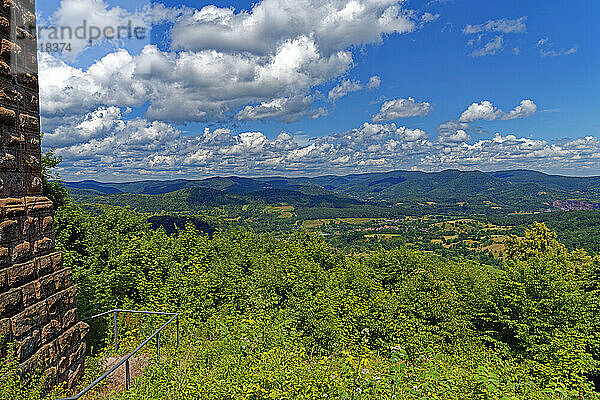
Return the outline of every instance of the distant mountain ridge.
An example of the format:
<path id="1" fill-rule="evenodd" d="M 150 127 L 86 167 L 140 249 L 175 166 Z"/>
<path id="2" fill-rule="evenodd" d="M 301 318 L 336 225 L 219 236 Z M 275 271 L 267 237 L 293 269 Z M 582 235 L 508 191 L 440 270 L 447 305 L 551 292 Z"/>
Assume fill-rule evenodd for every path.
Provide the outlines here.
<path id="1" fill-rule="evenodd" d="M 261 178 L 231 177 L 217 177 L 198 180 L 149 180 L 120 183 L 104 183 L 91 180 L 67 183 L 75 197 L 81 201 L 99 196 L 111 203 L 121 203 L 132 199 L 132 195 L 144 195 L 145 202 L 169 201 L 174 202 L 185 198 L 191 201 L 209 204 L 239 204 L 249 201 L 259 200 L 269 204 L 285 202 L 298 207 L 344 207 L 365 204 L 388 206 L 407 204 L 412 206 L 443 205 L 455 207 L 474 204 L 496 209 L 517 210 L 540 210 L 553 207 L 555 200 L 568 201 L 572 200 L 592 203 L 600 201 L 600 177 L 572 177 L 553 175 L 527 170 L 513 170 L 493 172 L 450 170 L 440 172 L 396 171 L 381 173 L 370 173 L 339 176 L 332 175 L 308 178 L 265 177 Z M 146 198 L 150 195 L 159 197 L 163 200 Z"/>

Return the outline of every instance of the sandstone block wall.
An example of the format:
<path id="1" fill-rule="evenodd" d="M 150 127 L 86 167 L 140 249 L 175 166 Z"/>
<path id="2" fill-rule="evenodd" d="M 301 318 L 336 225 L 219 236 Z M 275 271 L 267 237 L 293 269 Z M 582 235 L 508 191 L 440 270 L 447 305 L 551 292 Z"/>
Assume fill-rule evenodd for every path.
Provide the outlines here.
<path id="1" fill-rule="evenodd" d="M 64 268 L 61 253 L 55 251 L 53 209 L 51 201 L 43 195 L 41 175 L 41 155 L 39 121 L 39 97 L 37 67 L 37 44 L 35 36 L 35 0 L 0 0 L 0 357 L 6 357 L 9 341 L 16 344 L 14 351 L 25 376 L 37 369 L 43 370 L 53 384 L 62 380 L 70 386 L 83 372 L 87 325 L 77 320 L 76 293 L 69 268 Z"/>

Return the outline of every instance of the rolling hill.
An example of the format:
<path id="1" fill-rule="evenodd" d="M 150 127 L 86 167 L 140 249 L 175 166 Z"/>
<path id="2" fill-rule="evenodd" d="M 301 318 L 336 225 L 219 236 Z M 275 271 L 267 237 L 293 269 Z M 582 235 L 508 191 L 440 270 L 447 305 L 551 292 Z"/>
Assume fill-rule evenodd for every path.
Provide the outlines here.
<path id="1" fill-rule="evenodd" d="M 493 172 L 447 170 L 431 173 L 412 171 L 400 171 L 305 178 L 268 177 L 264 178 L 218 177 L 199 180 L 173 180 L 169 181 L 151 180 L 121 183 L 104 183 L 91 180 L 67 183 L 76 201 L 130 206 L 142 211 L 189 212 L 211 207 L 228 206 L 240 206 L 250 203 L 271 204 L 286 203 L 300 209 L 312 208 L 329 209 L 357 209 L 364 206 L 379 208 L 394 208 L 398 211 L 413 213 L 421 209 L 428 212 L 492 212 L 539 211 L 553 208 L 552 203 L 558 200 L 580 200 L 591 204 L 600 201 L 600 177 L 581 178 L 552 175 L 526 170 L 517 170 Z"/>

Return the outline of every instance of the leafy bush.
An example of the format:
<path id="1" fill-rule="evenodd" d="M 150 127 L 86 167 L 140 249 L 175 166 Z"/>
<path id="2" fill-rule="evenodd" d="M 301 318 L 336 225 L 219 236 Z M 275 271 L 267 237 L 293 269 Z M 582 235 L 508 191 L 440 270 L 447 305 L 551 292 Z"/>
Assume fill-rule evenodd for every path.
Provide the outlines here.
<path id="1" fill-rule="evenodd" d="M 591 399 L 598 398 L 588 378 L 598 372 L 598 296 L 599 258 L 580 251 L 568 252 L 543 225 L 536 226 L 522 239 L 512 239 L 508 244 L 511 257 L 502 268 L 493 268 L 470 261 L 450 261 L 409 249 L 381 250 L 366 257 L 348 256 L 305 231 L 282 236 L 256 233 L 246 229 L 218 231 L 210 238 L 190 225 L 172 235 L 150 228 L 143 218 L 126 209 L 112 209 L 99 216 L 88 216 L 70 204 L 57 213 L 57 239 L 79 287 L 79 304 L 83 315 L 124 307 L 181 312 L 185 339 L 181 348 L 166 346 L 167 356 L 152 362 L 131 392 L 119 394 L 122 398 L 157 399 L 267 399 L 337 398 L 408 399 Z M 102 347 L 103 331 L 94 346 Z"/>
<path id="2" fill-rule="evenodd" d="M 6 354 L 0 354 L 0 399 L 21 400 L 41 400 L 46 397 L 51 399 L 64 397 L 65 391 L 62 386 L 52 387 L 49 380 L 49 376 L 38 370 L 28 374 L 23 374 L 19 368 L 18 360 L 16 356 L 15 343 L 10 343 L 6 348 Z"/>

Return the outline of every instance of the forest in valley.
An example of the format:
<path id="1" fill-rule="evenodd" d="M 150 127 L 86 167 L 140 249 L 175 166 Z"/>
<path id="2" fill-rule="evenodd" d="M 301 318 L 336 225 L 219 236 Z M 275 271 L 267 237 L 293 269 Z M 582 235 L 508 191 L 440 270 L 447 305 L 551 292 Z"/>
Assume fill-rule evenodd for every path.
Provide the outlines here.
<path id="1" fill-rule="evenodd" d="M 153 226 L 147 216 L 124 206 L 98 207 L 94 213 L 72 201 L 60 182 L 47 180 L 46 193 L 55 201 L 56 247 L 62 251 L 78 288 L 78 305 L 81 318 L 116 308 L 178 312 L 181 319 L 181 346 L 175 345 L 173 328 L 164 334 L 160 358 L 149 345 L 143 374 L 135 379 L 129 392 L 101 387 L 86 398 L 149 399 L 527 399 L 600 399 L 600 254 L 561 243 L 556 233 L 532 217 L 520 235 L 508 235 L 504 242 L 504 256 L 496 263 L 402 245 L 378 246 L 359 253 L 331 243 L 304 228 L 272 233 L 245 225 L 226 224 L 206 233 L 190 222 L 168 232 L 161 226 Z M 14 362 L 9 356 L 0 367 L 2 398 L 38 399 L 48 392 L 55 397 L 72 394 L 59 387 L 45 388 L 42 375 L 27 380 L 19 379 Z M 86 375 L 80 389 L 101 374 L 103 359 L 114 354 L 109 318 L 91 324 Z M 135 347 L 158 323 L 156 319 L 135 318 L 121 319 L 122 354 Z M 45 162 L 47 175 L 58 160 L 49 155 Z"/>

